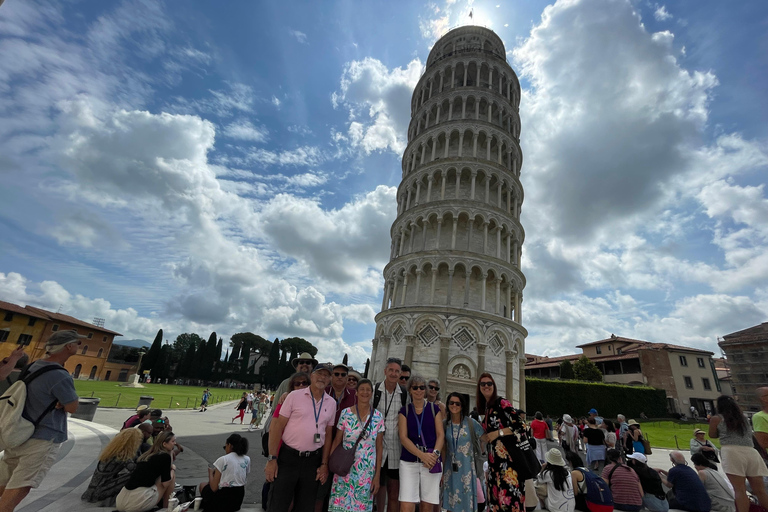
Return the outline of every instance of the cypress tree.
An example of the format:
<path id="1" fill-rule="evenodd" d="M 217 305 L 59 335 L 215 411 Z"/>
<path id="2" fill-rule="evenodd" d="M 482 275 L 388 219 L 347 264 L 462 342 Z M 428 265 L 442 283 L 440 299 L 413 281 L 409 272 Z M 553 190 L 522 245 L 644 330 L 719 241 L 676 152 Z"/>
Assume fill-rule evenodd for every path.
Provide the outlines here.
<path id="1" fill-rule="evenodd" d="M 140 370 L 142 375 L 144 370 L 152 370 L 158 361 L 162 347 L 163 330 L 159 329 L 153 342 L 149 350 L 142 360 L 142 364 Z"/>
<path id="2" fill-rule="evenodd" d="M 348 355 L 346 352 L 343 357 L 342 364 L 347 365 L 348 365 Z"/>
<path id="3" fill-rule="evenodd" d="M 368 378 L 368 374 L 370 366 L 370 359 L 366 359 L 366 360 L 363 378 Z"/>
<path id="4" fill-rule="evenodd" d="M 214 363 L 216 359 L 217 344 L 217 336 L 215 332 L 212 332 L 205 346 L 205 350 L 200 360 L 200 369 L 199 374 L 202 379 L 209 380 L 212 373 Z"/>

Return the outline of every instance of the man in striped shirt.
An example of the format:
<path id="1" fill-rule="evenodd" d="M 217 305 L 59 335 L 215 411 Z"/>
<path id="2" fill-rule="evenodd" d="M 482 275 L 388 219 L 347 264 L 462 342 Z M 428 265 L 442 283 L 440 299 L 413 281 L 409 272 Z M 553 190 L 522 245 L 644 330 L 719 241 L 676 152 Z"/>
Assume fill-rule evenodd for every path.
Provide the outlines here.
<path id="1" fill-rule="evenodd" d="M 402 367 L 401 359 L 389 358 L 386 362 L 384 382 L 377 384 L 375 389 L 373 407 L 379 410 L 385 418 L 385 427 L 381 473 L 381 484 L 379 492 L 376 497 L 378 511 L 384 512 L 384 503 L 387 503 L 387 512 L 399 512 L 399 462 L 401 454 L 401 446 L 398 429 L 398 418 L 399 410 L 404 406 L 407 395 L 406 391 L 399 383 Z"/>

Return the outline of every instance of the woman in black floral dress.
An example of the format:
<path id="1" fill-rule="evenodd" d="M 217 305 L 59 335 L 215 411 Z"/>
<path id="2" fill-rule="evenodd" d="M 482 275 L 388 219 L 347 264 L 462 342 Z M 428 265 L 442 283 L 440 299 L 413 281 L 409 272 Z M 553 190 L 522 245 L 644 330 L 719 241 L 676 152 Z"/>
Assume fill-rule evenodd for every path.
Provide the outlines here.
<path id="1" fill-rule="evenodd" d="M 489 469 L 487 479 L 488 497 L 487 495 L 488 511 L 493 512 L 525 512 L 524 481 L 518 478 L 518 473 L 523 469 L 520 465 L 526 463 L 521 460 L 513 460 L 512 453 L 520 453 L 515 448 L 517 442 L 526 438 L 524 426 L 512 404 L 504 398 L 498 396 L 495 381 L 489 373 L 482 373 L 479 379 L 477 389 L 477 408 L 480 413 L 485 415 L 483 426 L 486 433 L 480 438 L 488 444 Z"/>

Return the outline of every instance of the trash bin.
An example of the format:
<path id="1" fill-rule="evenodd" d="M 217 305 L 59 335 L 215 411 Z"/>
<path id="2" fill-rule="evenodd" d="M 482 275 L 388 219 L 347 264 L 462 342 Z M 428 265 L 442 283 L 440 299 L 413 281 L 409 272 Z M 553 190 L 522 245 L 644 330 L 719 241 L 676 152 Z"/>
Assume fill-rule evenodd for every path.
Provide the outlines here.
<path id="1" fill-rule="evenodd" d="M 93 421 L 97 408 L 100 402 L 100 398 L 95 398 L 87 397 L 89 398 L 79 397 L 79 404 L 77 410 L 70 416 L 73 418 L 89 421 Z"/>
<path id="2" fill-rule="evenodd" d="M 140 406 L 145 405 L 149 407 L 151 407 L 152 401 L 155 399 L 151 396 L 140 396 L 140 399 L 137 405 L 137 409 Z"/>

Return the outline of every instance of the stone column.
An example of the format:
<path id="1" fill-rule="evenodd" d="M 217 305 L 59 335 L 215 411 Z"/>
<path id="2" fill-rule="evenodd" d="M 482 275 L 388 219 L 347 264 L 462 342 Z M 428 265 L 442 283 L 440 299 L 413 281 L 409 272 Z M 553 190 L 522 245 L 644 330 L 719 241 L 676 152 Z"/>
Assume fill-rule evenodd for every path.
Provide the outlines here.
<path id="1" fill-rule="evenodd" d="M 499 315 L 501 314 L 500 309 L 500 288 L 501 280 L 500 278 L 496 278 L 495 283 L 496 287 L 495 302 L 495 314 Z M 407 275 L 405 279 L 407 280 Z"/>
<path id="2" fill-rule="evenodd" d="M 431 162 L 435 160 L 436 146 L 437 141 L 436 137 L 432 137 L 432 143 L 431 158 Z"/>
<path id="3" fill-rule="evenodd" d="M 427 128 L 428 130 L 430 117 L 431 115 L 431 111 L 427 111 L 426 114 L 425 123 L 424 127 L 426 131 Z"/>
<path id="4" fill-rule="evenodd" d="M 448 370 L 449 354 L 450 346 L 452 339 L 449 335 L 440 335 L 440 351 L 439 362 L 438 379 L 440 380 L 441 386 L 445 387 L 447 384 Z"/>
<path id="5" fill-rule="evenodd" d="M 516 358 L 516 353 L 511 350 L 505 350 L 506 360 L 506 376 L 505 397 L 512 403 L 514 399 L 514 393 L 515 389 L 514 385 L 515 381 L 514 376 L 514 362 Z"/>
<path id="6" fill-rule="evenodd" d="M 405 305 L 406 301 L 406 297 L 408 282 L 408 273 L 405 273 L 404 276 L 403 281 L 403 285 L 401 297 L 401 305 Z"/>
<path id="7" fill-rule="evenodd" d="M 438 272 L 437 268 L 432 268 L 431 273 L 432 278 L 431 280 L 430 301 L 430 305 L 434 305 L 434 298 L 437 272 Z"/>
<path id="8" fill-rule="evenodd" d="M 464 72 L 463 83 L 463 87 L 466 87 L 467 85 L 468 67 L 466 61 L 464 64 Z"/>
<path id="9" fill-rule="evenodd" d="M 476 86 L 479 87 L 480 87 L 480 67 L 481 67 L 478 63 L 477 68 L 477 77 Z"/>
<path id="10" fill-rule="evenodd" d="M 396 302 L 398 285 L 399 277 L 395 275 L 394 280 L 393 289 L 391 298 L 392 300 L 391 304 L 391 308 L 397 307 L 396 306 Z"/>
<path id="11" fill-rule="evenodd" d="M 446 304 L 450 306 L 451 305 L 452 287 L 452 283 L 453 279 L 454 271 L 453 269 L 449 269 L 448 272 L 449 279 L 448 280 L 447 297 Z"/>
<path id="12" fill-rule="evenodd" d="M 446 179 L 446 176 L 445 171 L 442 171 L 441 176 L 441 194 L 440 199 L 443 200 L 445 199 Z"/>
<path id="13" fill-rule="evenodd" d="M 411 222 L 409 226 L 409 244 L 408 253 L 412 253 L 413 251 L 413 244 L 415 236 L 415 226 L 416 226 L 415 222 Z"/>
<path id="14" fill-rule="evenodd" d="M 487 344 L 478 343 L 477 348 L 478 361 L 477 370 L 477 376 L 474 376 L 479 379 L 480 374 L 485 373 L 485 355 L 487 347 Z"/>
<path id="15" fill-rule="evenodd" d="M 457 155 L 459 158 L 462 157 L 463 148 L 463 144 L 464 132 L 462 131 L 459 136 L 459 142 L 458 153 Z"/>
<path id="16" fill-rule="evenodd" d="M 487 118 L 487 122 L 491 123 L 492 121 L 492 105 L 489 101 L 488 105 Z"/>
<path id="17" fill-rule="evenodd" d="M 422 165 L 425 163 L 425 159 L 426 145 L 423 141 L 421 144 L 420 142 L 421 152 L 420 165 Z"/>
<path id="18" fill-rule="evenodd" d="M 505 261 L 509 263 L 511 262 L 511 240 L 512 236 L 511 235 L 507 235 L 506 240 L 506 250 Z"/>
<path id="19" fill-rule="evenodd" d="M 451 67 L 451 89 L 455 88 L 455 65 Z"/>
<path id="20" fill-rule="evenodd" d="M 490 204 L 490 192 L 489 188 L 490 182 L 490 176 L 486 175 L 485 178 L 485 202 L 486 204 Z"/>
<path id="21" fill-rule="evenodd" d="M 429 93 L 429 97 L 431 100 L 433 87 L 434 81 L 432 80 L 430 80 Z"/>
<path id="22" fill-rule="evenodd" d="M 497 184 L 498 189 L 497 190 L 497 206 L 500 210 L 501 209 L 502 203 L 502 183 L 500 180 Z"/>
<path id="23" fill-rule="evenodd" d="M 471 246 L 471 242 L 473 235 L 474 220 L 472 219 L 468 219 L 469 228 L 467 242 L 467 251 L 471 251 L 472 247 Z"/>
<path id="24" fill-rule="evenodd" d="M 487 143 L 486 150 L 487 148 L 486 155 L 486 160 L 490 160 L 491 146 L 492 141 L 492 137 L 487 137 Z"/>
<path id="25" fill-rule="evenodd" d="M 473 133 L 473 158 L 477 158 L 477 142 L 479 134 L 475 133 L 474 135 Z"/>
<path id="26" fill-rule="evenodd" d="M 421 178 L 418 182 L 417 180 L 417 186 L 414 201 L 414 206 L 418 206 L 420 202 L 420 201 L 420 200 Z"/>
<path id="27" fill-rule="evenodd" d="M 426 239 L 427 221 L 421 221 L 423 222 L 422 229 L 422 251 L 426 251 Z"/>
<path id="28" fill-rule="evenodd" d="M 501 259 L 501 231 L 502 229 L 499 225 L 496 229 L 497 238 L 496 243 L 496 257 L 497 259 Z"/>
<path id="29" fill-rule="evenodd" d="M 483 254 L 487 256 L 488 235 L 488 227 L 489 223 L 487 221 L 483 223 L 484 232 L 483 249 Z"/>
<path id="30" fill-rule="evenodd" d="M 438 218 L 437 220 L 437 224 L 436 239 L 435 249 L 438 250 L 440 249 L 441 227 L 443 222 L 442 218 Z"/>
<path id="31" fill-rule="evenodd" d="M 518 245 L 517 240 L 515 240 L 515 241 L 512 245 L 512 261 L 511 263 L 515 266 L 517 266 L 517 258 L 516 253 L 517 255 Z"/>
<path id="32" fill-rule="evenodd" d="M 456 173 L 455 195 L 455 199 L 459 199 L 460 189 L 460 187 L 461 171 L 457 170 Z"/>
<path id="33" fill-rule="evenodd" d="M 511 214 L 511 189 L 508 185 L 507 188 L 507 207 L 506 209 L 508 214 Z"/>
<path id="34" fill-rule="evenodd" d="M 462 120 L 466 118 L 466 98 L 462 98 L 462 116 L 461 118 Z"/>
<path id="35" fill-rule="evenodd" d="M 430 175 L 428 178 L 428 188 L 426 202 L 430 202 L 431 201 L 431 197 L 432 189 L 434 178 Z"/>
<path id="36" fill-rule="evenodd" d="M 458 222 L 458 218 L 454 218 L 453 221 L 452 237 L 451 244 L 451 249 L 454 250 L 456 246 L 457 226 Z"/>
<path id="37" fill-rule="evenodd" d="M 388 292 L 389 282 L 385 282 L 385 284 L 383 294 L 383 298 L 382 303 L 381 310 L 384 311 L 387 309 L 387 296 Z"/>
<path id="38" fill-rule="evenodd" d="M 486 310 L 486 303 L 487 283 L 488 273 L 483 273 L 482 276 L 482 281 L 481 310 L 484 311 Z"/>
<path id="39" fill-rule="evenodd" d="M 421 278 L 423 274 L 423 272 L 421 269 L 417 269 L 416 272 L 417 279 L 416 280 L 416 287 L 415 304 L 419 306 L 420 300 L 420 296 Z"/>
<path id="40" fill-rule="evenodd" d="M 479 101 L 477 98 L 475 101 L 475 119 L 478 120 L 480 119 L 479 108 Z"/>
<path id="41" fill-rule="evenodd" d="M 471 174 L 471 182 L 470 199 L 474 200 L 475 198 L 475 191 L 476 183 L 477 171 L 472 169 Z M 476 140 L 476 135 L 475 138 Z"/>
<path id="42" fill-rule="evenodd" d="M 436 118 L 435 123 L 436 125 L 440 123 L 441 105 L 438 105 L 436 111 Z"/>
<path id="43" fill-rule="evenodd" d="M 493 83 L 493 70 L 491 67 L 489 70 L 489 89 L 492 89 Z"/>
<path id="44" fill-rule="evenodd" d="M 449 108 L 448 119 L 449 121 L 452 120 L 453 108 L 453 100 L 452 98 L 449 104 Z"/>
<path id="45" fill-rule="evenodd" d="M 471 271 L 469 271 L 465 270 L 465 287 L 463 305 L 466 309 L 468 307 L 469 303 L 469 299 L 470 281 Z"/>
<path id="46" fill-rule="evenodd" d="M 402 256 L 404 250 L 405 238 L 405 232 L 404 228 L 401 228 L 400 230 L 399 243 L 399 247 L 397 253 L 398 257 Z"/>
<path id="47" fill-rule="evenodd" d="M 406 208 L 405 206 L 406 211 L 410 208 L 411 192 L 411 188 L 410 186 L 406 188 L 406 195 L 407 193 L 406 202 Z"/>
<path id="48" fill-rule="evenodd" d="M 512 309 L 512 288 L 511 283 L 508 283 L 507 290 L 507 296 L 505 301 L 506 303 L 507 313 L 508 314 L 504 316 L 511 319 L 512 313 L 511 315 Z"/>
<path id="49" fill-rule="evenodd" d="M 444 78 L 444 71 L 440 71 L 439 73 L 440 77 L 439 92 L 442 92 L 443 88 Z"/>
<path id="50" fill-rule="evenodd" d="M 410 367 L 414 366 L 413 365 L 413 355 L 414 349 L 416 342 L 416 336 L 412 334 L 406 334 L 404 337 L 406 346 L 405 353 L 405 357 L 403 362 Z"/>

